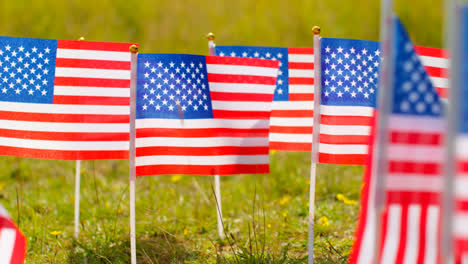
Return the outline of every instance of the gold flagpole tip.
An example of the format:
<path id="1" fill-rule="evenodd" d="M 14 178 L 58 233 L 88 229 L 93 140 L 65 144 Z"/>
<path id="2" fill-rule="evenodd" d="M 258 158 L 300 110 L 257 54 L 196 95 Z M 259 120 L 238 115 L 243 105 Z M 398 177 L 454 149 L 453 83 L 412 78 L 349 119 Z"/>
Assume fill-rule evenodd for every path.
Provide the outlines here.
<path id="1" fill-rule="evenodd" d="M 207 39 L 210 40 L 214 40 L 215 39 L 215 35 L 211 32 L 207 34 Z"/>
<path id="2" fill-rule="evenodd" d="M 129 51 L 132 53 L 137 53 L 138 51 L 138 46 L 134 45 L 132 45 L 129 47 Z"/>
<path id="3" fill-rule="evenodd" d="M 84 37 L 81 37 L 77 40 L 82 41 L 86 40 L 85 39 Z"/>
<path id="4" fill-rule="evenodd" d="M 321 29 L 319 26 L 314 26 L 312 29 L 313 34 L 316 35 L 320 35 Z"/>

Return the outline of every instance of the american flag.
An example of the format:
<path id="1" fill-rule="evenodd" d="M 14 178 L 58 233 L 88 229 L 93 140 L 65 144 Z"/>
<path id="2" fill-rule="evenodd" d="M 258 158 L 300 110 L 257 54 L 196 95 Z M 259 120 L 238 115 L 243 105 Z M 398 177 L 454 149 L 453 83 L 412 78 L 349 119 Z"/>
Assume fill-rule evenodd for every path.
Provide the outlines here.
<path id="1" fill-rule="evenodd" d="M 269 47 L 241 46 L 217 46 L 216 51 L 218 56 L 231 56 L 267 59 L 277 60 L 280 61 L 280 68 L 278 76 L 272 109 L 270 123 L 270 148 L 275 150 L 288 151 L 311 151 L 312 137 L 313 111 L 314 87 L 314 56 L 313 48 L 291 48 Z"/>
<path id="2" fill-rule="evenodd" d="M 457 21 L 461 29 L 459 34 L 460 38 L 457 66 L 453 69 L 457 71 L 456 75 L 458 87 L 454 87 L 458 92 L 458 98 L 451 98 L 451 100 L 456 101 L 458 122 L 458 130 L 455 139 L 456 144 L 455 149 L 456 160 L 457 164 L 456 168 L 455 187 L 455 210 L 453 219 L 454 223 L 455 252 L 456 256 L 464 260 L 464 263 L 468 263 L 468 228 L 467 224 L 468 218 L 468 108 L 465 101 L 468 97 L 468 5 L 460 9 L 460 14 L 457 14 Z"/>
<path id="3" fill-rule="evenodd" d="M 439 253 L 440 205 L 442 182 L 443 143 L 444 123 L 442 112 L 442 103 L 411 42 L 406 31 L 400 21 L 395 20 L 396 34 L 393 44 L 396 51 L 394 75 L 393 99 L 391 103 L 391 112 L 388 118 L 388 126 L 389 140 L 386 144 L 385 152 L 381 158 L 385 160 L 387 173 L 382 177 L 385 177 L 386 203 L 381 222 L 382 226 L 377 227 L 373 217 L 377 214 L 373 205 L 375 192 L 375 175 L 370 175 L 371 168 L 367 169 L 366 184 L 363 193 L 361 216 L 356 236 L 357 238 L 351 259 L 351 263 L 376 263 L 373 259 L 373 253 L 375 249 L 375 230 L 379 228 L 381 236 L 379 252 L 380 259 L 379 263 L 438 263 Z"/>
<path id="4" fill-rule="evenodd" d="M 224 57 L 210 57 L 194 55 L 160 54 L 139 54 L 138 61 L 136 131 L 136 176 L 166 174 L 187 174 L 222 175 L 248 173 L 269 173 L 269 149 L 268 145 L 269 121 L 279 62 L 270 60 Z"/>
<path id="5" fill-rule="evenodd" d="M 430 79 L 439 95 L 443 99 L 448 99 L 448 80 L 447 73 L 449 64 L 447 51 L 443 49 L 419 46 L 415 46 L 415 51 L 420 57 L 422 63 L 425 68 L 428 75 L 429 75 Z"/>
<path id="6" fill-rule="evenodd" d="M 0 37 L 0 155 L 6 155 L 39 158 L 72 160 L 107 159 L 128 159 L 130 76 L 130 60 L 129 43 L 113 43 Z"/>
<path id="7" fill-rule="evenodd" d="M 24 262 L 26 251 L 26 240 L 24 236 L 14 223 L 5 208 L 0 204 L 0 263 L 11 264 L 23 264 Z"/>
<path id="8" fill-rule="evenodd" d="M 381 61 L 381 53 L 378 42 L 346 39 L 338 39 L 322 38 L 321 43 L 322 84 L 321 95 L 321 107 L 319 157 L 319 163 L 344 164 L 365 164 L 370 132 L 375 111 L 377 88 L 379 77 L 379 68 Z"/>

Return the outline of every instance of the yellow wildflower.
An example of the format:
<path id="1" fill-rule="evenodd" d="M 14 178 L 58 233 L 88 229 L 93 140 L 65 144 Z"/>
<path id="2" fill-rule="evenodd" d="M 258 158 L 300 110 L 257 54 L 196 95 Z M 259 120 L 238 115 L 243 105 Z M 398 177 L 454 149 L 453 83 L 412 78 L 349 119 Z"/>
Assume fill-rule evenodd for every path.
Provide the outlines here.
<path id="1" fill-rule="evenodd" d="M 354 200 L 352 200 L 345 198 L 345 200 L 343 200 L 344 203 L 348 205 L 355 205 L 358 203 Z"/>
<path id="2" fill-rule="evenodd" d="M 279 203 L 281 204 L 279 205 L 283 205 L 287 203 L 291 200 L 291 197 L 288 195 L 285 196 L 281 199 Z"/>
<path id="3" fill-rule="evenodd" d="M 337 194 L 336 197 L 338 200 L 343 201 L 346 199 L 344 195 L 342 194 Z"/>
<path id="4" fill-rule="evenodd" d="M 180 175 L 174 175 L 171 177 L 171 181 L 174 182 L 178 182 L 180 180 L 182 176 Z"/>
<path id="5" fill-rule="evenodd" d="M 188 228 L 185 228 L 183 234 L 184 232 L 184 236 L 188 234 Z"/>
<path id="6" fill-rule="evenodd" d="M 271 224 L 268 224 L 267 227 L 270 228 L 271 228 Z"/>
<path id="7" fill-rule="evenodd" d="M 6 183 L 4 182 L 0 182 L 0 191 L 3 190 L 6 185 Z"/>
<path id="8" fill-rule="evenodd" d="M 55 230 L 49 233 L 52 235 L 53 235 L 57 236 L 63 232 L 61 231 Z"/>
<path id="9" fill-rule="evenodd" d="M 282 213 L 282 215 L 285 219 L 288 215 L 288 211 L 286 211 Z"/>
<path id="10" fill-rule="evenodd" d="M 319 218 L 318 221 L 322 226 L 327 227 L 330 225 L 328 218 L 325 216 L 323 216 Z"/>
<path id="11" fill-rule="evenodd" d="M 270 150 L 270 155 L 275 155 L 277 151 L 275 150 Z"/>

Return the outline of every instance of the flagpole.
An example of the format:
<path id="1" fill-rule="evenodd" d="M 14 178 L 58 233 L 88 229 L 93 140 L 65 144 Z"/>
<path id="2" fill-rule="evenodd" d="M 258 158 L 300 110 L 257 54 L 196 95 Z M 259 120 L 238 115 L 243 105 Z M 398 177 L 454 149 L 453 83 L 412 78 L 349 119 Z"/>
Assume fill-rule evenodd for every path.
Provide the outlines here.
<path id="1" fill-rule="evenodd" d="M 75 193 L 74 214 L 74 239 L 78 239 L 79 232 L 80 206 L 80 192 L 81 172 L 81 160 L 76 160 L 75 165 Z M 81 41 L 85 40 L 85 38 L 80 36 L 79 41 Z"/>
<path id="2" fill-rule="evenodd" d="M 218 234 L 221 239 L 225 238 L 224 237 L 224 229 L 222 219 L 222 210 L 221 195 L 220 178 L 219 174 L 214 176 L 215 190 L 216 209 L 217 217 L 217 222 Z M 216 46 L 214 42 L 214 38 L 215 38 L 214 34 L 210 32 L 210 33 L 207 34 L 209 53 L 210 56 L 216 56 L 216 52 L 215 48 Z"/>
<path id="3" fill-rule="evenodd" d="M 375 131 L 376 131 L 373 155 L 371 162 L 377 166 L 372 166 L 372 173 L 370 178 L 375 177 L 375 185 L 374 193 L 369 194 L 374 196 L 375 200 L 375 236 L 374 263 L 378 263 L 381 234 L 382 216 L 386 194 L 385 193 L 385 175 L 388 168 L 385 156 L 388 140 L 388 117 L 391 111 L 392 95 L 394 78 L 392 70 L 394 67 L 394 50 L 392 41 L 394 33 L 393 12 L 393 0 L 382 0 L 381 6 L 380 41 L 384 60 L 381 64 L 377 105 L 378 113 Z"/>
<path id="4" fill-rule="evenodd" d="M 315 202 L 315 193 L 316 177 L 318 157 L 320 130 L 320 109 L 321 101 L 320 103 L 321 95 L 321 39 L 320 34 L 321 30 L 319 26 L 314 26 L 312 30 L 314 37 L 313 41 L 314 45 L 314 98 L 313 125 L 312 138 L 311 161 L 310 183 L 309 204 L 308 231 L 308 263 L 312 264 L 314 257 L 314 224 Z"/>
<path id="5" fill-rule="evenodd" d="M 130 104 L 130 129 L 129 160 L 129 178 L 130 182 L 129 186 L 130 190 L 130 233 L 131 255 L 131 264 L 137 264 L 136 253 L 136 234 L 135 211 L 135 190 L 136 170 L 136 166 L 135 162 L 136 158 L 135 145 L 135 138 L 136 134 L 135 130 L 136 110 L 136 87 L 137 69 L 138 47 L 135 45 L 131 45 L 129 49 L 131 53 L 131 65 Z"/>

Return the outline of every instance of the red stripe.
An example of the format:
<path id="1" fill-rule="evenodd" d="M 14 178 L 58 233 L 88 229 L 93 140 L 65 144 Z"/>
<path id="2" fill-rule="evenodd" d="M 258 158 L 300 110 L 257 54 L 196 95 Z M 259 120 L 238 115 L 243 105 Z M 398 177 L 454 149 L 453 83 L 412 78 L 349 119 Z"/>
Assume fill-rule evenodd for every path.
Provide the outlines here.
<path id="1" fill-rule="evenodd" d="M 237 84 L 241 83 L 254 84 L 258 84 L 275 85 L 276 83 L 276 77 L 259 76 L 251 75 L 244 75 L 224 74 L 220 74 L 208 73 L 208 81 L 211 83 L 232 83 Z"/>
<path id="2" fill-rule="evenodd" d="M 270 133 L 276 133 L 295 134 L 308 134 L 312 135 L 312 126 L 310 127 L 293 127 L 275 126 L 270 126 Z"/>
<path id="3" fill-rule="evenodd" d="M 284 117 L 282 118 L 289 117 L 313 117 L 313 110 L 277 110 L 273 109 L 271 112 L 271 117 Z"/>
<path id="4" fill-rule="evenodd" d="M 467 200 L 457 199 L 456 202 L 456 210 L 461 211 L 468 211 L 468 202 Z"/>
<path id="5" fill-rule="evenodd" d="M 314 63 L 298 62 L 290 62 L 289 61 L 288 66 L 290 70 L 297 69 L 302 69 L 313 70 L 314 68 Z"/>
<path id="6" fill-rule="evenodd" d="M 288 53 L 291 54 L 306 54 L 313 55 L 314 53 L 314 49 L 309 47 L 291 47 L 289 48 L 288 49 Z"/>
<path id="7" fill-rule="evenodd" d="M 130 106 L 130 97 L 112 97 L 90 96 L 79 96 L 57 95 L 53 95 L 53 103 L 56 104 L 79 105 L 113 105 Z"/>
<path id="8" fill-rule="evenodd" d="M 382 219 L 380 228 L 378 225 L 376 228 L 376 232 L 381 232 L 380 240 L 379 243 L 375 243 L 375 244 L 377 248 L 379 244 L 381 246 L 378 250 L 378 256 L 377 258 L 381 261 L 378 263 L 382 263 L 382 257 L 383 251 L 385 244 L 386 238 L 389 232 L 388 227 L 389 216 L 388 207 L 386 207 L 383 212 L 379 216 L 379 211 L 376 212 L 377 216 L 381 218 Z M 365 250 L 367 249 L 362 249 Z"/>
<path id="9" fill-rule="evenodd" d="M 426 239 L 427 216 L 428 212 L 428 206 L 422 206 L 421 209 L 421 219 L 419 227 L 419 244 L 418 253 L 417 264 L 424 264 L 425 257 Z"/>
<path id="10" fill-rule="evenodd" d="M 349 125 L 368 126 L 372 126 L 373 124 L 373 117 L 357 116 L 334 116 L 324 115 L 322 114 L 320 118 L 320 124 L 329 125 Z"/>
<path id="11" fill-rule="evenodd" d="M 289 84 L 292 85 L 313 85 L 314 83 L 314 78 L 300 77 L 289 77 Z"/>
<path id="12" fill-rule="evenodd" d="M 59 114 L 37 113 L 24 112 L 4 111 L 0 111 L 0 120 L 30 121 L 45 122 L 77 123 L 129 123 L 129 115 L 113 115 L 73 114 Z"/>
<path id="13" fill-rule="evenodd" d="M 130 79 L 126 80 L 114 79 L 109 79 L 87 78 L 83 78 L 63 77 L 55 77 L 55 83 L 54 81 L 55 86 L 77 86 L 98 87 L 102 87 L 125 88 L 129 88 L 130 86 Z"/>
<path id="14" fill-rule="evenodd" d="M 184 128 L 180 129 L 162 128 L 143 128 L 139 129 L 136 129 L 136 138 L 153 137 L 161 137 L 192 138 L 198 138 L 221 137 L 268 137 L 269 133 L 269 129 L 244 129 L 222 128 L 206 128 L 192 129 Z"/>
<path id="15" fill-rule="evenodd" d="M 311 143 L 300 143 L 280 142 L 276 142 L 270 141 L 270 149 L 281 151 L 291 151 L 310 152 L 311 150 Z"/>
<path id="16" fill-rule="evenodd" d="M 458 162 L 457 163 L 457 171 L 460 172 L 467 172 L 468 170 L 468 161 L 460 161 Z"/>
<path id="17" fill-rule="evenodd" d="M 366 158 L 367 154 L 333 154 L 321 153 L 320 151 L 319 156 L 319 162 L 322 163 L 328 164 L 349 165 L 365 165 L 366 163 Z"/>
<path id="18" fill-rule="evenodd" d="M 21 139 L 47 140 L 60 141 L 129 141 L 129 133 L 101 133 L 95 132 L 91 133 L 85 132 L 80 133 L 74 132 L 53 132 L 31 131 L 16 130 L 4 129 L 0 129 L 0 137 L 16 138 Z"/>
<path id="19" fill-rule="evenodd" d="M 443 49 L 426 47 L 418 46 L 414 46 L 415 51 L 421 56 L 428 56 L 442 58 L 447 58 L 446 51 Z"/>
<path id="20" fill-rule="evenodd" d="M 136 169 L 136 175 L 139 176 L 156 175 L 175 174 L 198 175 L 221 175 L 244 174 L 249 174 L 258 173 L 265 174 L 269 173 L 269 164 L 249 165 L 219 165 L 215 166 L 207 165 L 173 165 L 169 164 L 167 165 L 159 165 L 137 166 Z"/>
<path id="21" fill-rule="evenodd" d="M 312 93 L 289 93 L 289 101 L 313 101 L 314 99 L 314 94 Z"/>
<path id="22" fill-rule="evenodd" d="M 233 101 L 254 102 L 272 102 L 273 98 L 273 94 L 268 94 L 246 93 L 239 93 L 217 92 L 210 92 L 211 99 L 215 101 L 217 100 L 220 101 Z"/>
<path id="23" fill-rule="evenodd" d="M 390 139 L 391 143 L 400 144 L 417 145 L 422 146 L 420 145 L 431 146 L 440 146 L 442 143 L 442 137 L 440 133 L 433 133 L 411 132 L 407 132 L 391 131 Z"/>
<path id="24" fill-rule="evenodd" d="M 269 119 L 270 115 L 270 112 L 256 111 L 239 111 L 219 110 L 213 110 L 213 117 L 223 119 L 223 118 L 230 119 Z"/>
<path id="25" fill-rule="evenodd" d="M 268 155 L 269 151 L 269 147 L 238 147 L 234 146 L 216 147 L 174 147 L 142 147 L 136 148 L 136 157 L 149 156 L 173 155 L 186 156 L 208 156 L 231 155 Z"/>
<path id="26" fill-rule="evenodd" d="M 390 173 L 418 173 L 423 174 L 426 176 L 433 176 L 440 177 L 441 173 L 441 166 L 439 163 L 419 162 L 392 161 L 389 161 L 389 167 L 388 169 Z"/>
<path id="27" fill-rule="evenodd" d="M 424 69 L 425 67 L 427 73 L 432 77 L 436 77 L 447 78 L 447 69 L 443 68 L 434 67 L 428 66 L 424 66 Z"/>
<path id="28" fill-rule="evenodd" d="M 207 56 L 206 59 L 206 64 L 231 65 L 248 66 L 259 67 L 278 68 L 279 66 L 279 61 L 269 60 L 258 59 L 254 58 L 232 57 L 211 56 Z"/>
<path id="29" fill-rule="evenodd" d="M 47 150 L 43 150 L 23 148 L 1 146 L 0 151 L 0 155 L 33 158 L 47 159 L 62 160 L 93 160 L 116 159 L 128 159 L 128 151 L 114 151 L 116 150 L 108 151 L 104 150 L 96 151 L 69 151 Z"/>
<path id="30" fill-rule="evenodd" d="M 370 138 L 369 136 L 365 136 L 341 135 L 334 135 L 320 134 L 320 143 L 328 144 L 347 145 L 353 144 L 360 145 L 368 145 L 369 143 Z"/>
<path id="31" fill-rule="evenodd" d="M 436 90 L 438 94 L 441 98 L 448 98 L 448 90 L 447 88 L 443 88 L 435 87 Z"/>
<path id="32" fill-rule="evenodd" d="M 79 68 L 105 69 L 126 70 L 131 70 L 131 63 L 126 61 L 122 62 L 123 61 L 115 61 L 97 60 L 75 59 L 56 58 L 56 67 Z"/>
<path id="33" fill-rule="evenodd" d="M 411 204 L 432 205 L 439 205 L 440 201 L 440 193 L 428 192 L 405 191 L 387 191 L 387 204 L 396 204 L 394 203 L 403 204 Z"/>
<path id="34" fill-rule="evenodd" d="M 392 230 L 392 234 L 394 232 L 398 232 L 401 234 L 400 235 L 395 263 L 403 263 L 405 252 L 407 239 L 408 227 L 407 228 L 408 222 L 408 205 L 404 205 L 401 207 L 400 226 L 400 230 Z"/>
<path id="35" fill-rule="evenodd" d="M 76 49 L 91 50 L 110 51 L 114 51 L 129 52 L 129 47 L 132 45 L 137 45 L 138 47 L 138 44 L 126 43 L 104 42 L 85 41 L 63 40 L 58 40 L 57 47 L 59 49 Z"/>

